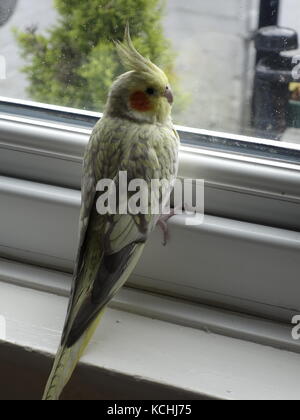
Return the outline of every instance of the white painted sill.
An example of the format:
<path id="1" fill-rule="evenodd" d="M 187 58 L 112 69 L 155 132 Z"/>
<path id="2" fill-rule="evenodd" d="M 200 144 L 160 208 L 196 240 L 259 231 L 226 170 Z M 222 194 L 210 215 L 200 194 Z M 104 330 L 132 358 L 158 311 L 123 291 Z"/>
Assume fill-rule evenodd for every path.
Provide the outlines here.
<path id="1" fill-rule="evenodd" d="M 159 399 L 159 387 L 169 389 L 168 397 L 182 396 L 203 399 L 209 398 L 243 400 L 298 400 L 300 396 L 300 355 L 290 351 L 273 348 L 271 346 L 284 347 L 294 351 L 299 351 L 299 346 L 289 338 L 291 331 L 282 325 L 189 303 L 173 299 L 166 298 L 131 289 L 123 289 L 107 311 L 103 320 L 82 362 L 81 369 L 90 368 L 98 369 L 99 375 L 95 387 L 100 391 L 107 384 L 101 380 L 101 371 L 109 372 L 117 377 L 126 377 L 134 382 L 130 399 L 134 399 L 148 383 L 152 384 L 152 393 L 148 395 L 149 399 L 155 398 Z M 9 344 L 20 349 L 20 354 L 55 356 L 67 307 L 67 297 L 18 285 L 18 272 L 25 276 L 31 274 L 32 282 L 43 273 L 48 279 L 52 276 L 52 284 L 63 285 L 65 275 L 45 270 L 3 260 L 1 264 L 2 270 L 0 285 L 0 303 L 1 313 L 7 321 L 7 336 L 0 346 L 0 350 Z M 0 390 L 8 380 L 18 380 L 18 372 L 14 372 L 9 378 L 1 377 L 0 382 Z M 25 390 L 30 382 L 30 376 L 22 378 Z M 260 344 L 262 338 L 269 346 Z M 61 286 L 62 295 L 66 286 Z M 43 372 L 45 381 L 47 372 Z"/>

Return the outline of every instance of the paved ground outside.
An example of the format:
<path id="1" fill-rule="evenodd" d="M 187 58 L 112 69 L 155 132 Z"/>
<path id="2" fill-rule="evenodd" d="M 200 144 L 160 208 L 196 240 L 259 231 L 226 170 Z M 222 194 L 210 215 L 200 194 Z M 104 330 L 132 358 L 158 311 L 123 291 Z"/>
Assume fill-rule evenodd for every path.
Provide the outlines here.
<path id="1" fill-rule="evenodd" d="M 24 61 L 20 58 L 20 50 L 16 43 L 13 33 L 13 28 L 23 29 L 32 25 L 38 24 L 39 28 L 43 30 L 55 23 L 56 19 L 56 14 L 54 9 L 52 0 L 19 0 L 15 11 L 11 19 L 4 26 L 0 27 L 0 55 L 4 56 L 6 60 L 7 71 L 7 80 L 0 80 L 0 96 L 22 99 L 30 99 L 27 94 L 26 91 L 27 82 L 24 75 L 20 70 L 24 65 Z"/>

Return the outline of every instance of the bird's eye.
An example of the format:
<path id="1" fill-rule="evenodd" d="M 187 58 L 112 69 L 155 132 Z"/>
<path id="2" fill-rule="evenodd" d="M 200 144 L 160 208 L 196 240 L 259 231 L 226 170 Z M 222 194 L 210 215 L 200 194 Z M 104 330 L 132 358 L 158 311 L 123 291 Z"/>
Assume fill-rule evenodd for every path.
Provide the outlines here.
<path id="1" fill-rule="evenodd" d="M 155 93 L 155 89 L 150 87 L 150 88 L 147 89 L 146 92 L 148 95 L 154 95 Z"/>

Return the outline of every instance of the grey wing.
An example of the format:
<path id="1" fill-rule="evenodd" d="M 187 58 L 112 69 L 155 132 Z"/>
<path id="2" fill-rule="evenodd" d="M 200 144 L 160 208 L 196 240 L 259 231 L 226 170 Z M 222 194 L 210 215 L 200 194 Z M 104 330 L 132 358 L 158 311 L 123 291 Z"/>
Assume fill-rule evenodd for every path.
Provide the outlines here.
<path id="1" fill-rule="evenodd" d="M 81 206 L 79 222 L 79 238 L 77 255 L 75 262 L 72 286 L 66 321 L 68 321 L 73 305 L 77 290 L 79 286 L 77 279 L 78 279 L 83 265 L 84 249 L 84 244 L 93 206 L 95 205 L 96 195 L 96 180 L 94 171 L 93 154 L 93 150 L 95 147 L 95 141 L 98 134 L 98 125 L 95 126 L 85 153 L 81 185 Z"/>

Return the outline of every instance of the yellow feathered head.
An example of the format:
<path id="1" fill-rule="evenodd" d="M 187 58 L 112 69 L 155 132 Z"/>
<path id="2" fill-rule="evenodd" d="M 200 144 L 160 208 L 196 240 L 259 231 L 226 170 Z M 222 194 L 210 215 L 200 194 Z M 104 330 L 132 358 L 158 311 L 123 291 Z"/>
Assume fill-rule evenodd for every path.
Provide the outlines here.
<path id="1" fill-rule="evenodd" d="M 148 59 L 142 56 L 135 48 L 132 42 L 130 34 L 129 26 L 127 24 L 123 43 L 117 41 L 116 45 L 119 56 L 124 68 L 130 71 L 134 71 L 140 73 L 144 73 L 150 75 L 154 78 L 159 79 L 165 87 L 168 83 L 168 79 L 164 72 L 157 66 Z"/>
<path id="2" fill-rule="evenodd" d="M 131 115 L 140 120 L 142 119 L 150 121 L 160 121 L 165 119 L 169 116 L 173 99 L 172 93 L 168 79 L 164 72 L 147 58 L 143 57 L 135 48 L 132 42 L 130 35 L 129 26 L 127 25 L 123 42 L 116 42 L 116 46 L 118 54 L 123 65 L 128 72 L 122 75 L 117 81 L 113 87 L 111 95 L 111 107 L 118 108 L 118 112 L 124 111 L 125 105 Z M 126 96 L 126 104 L 123 103 Z M 120 104 L 124 105 L 121 108 Z"/>

